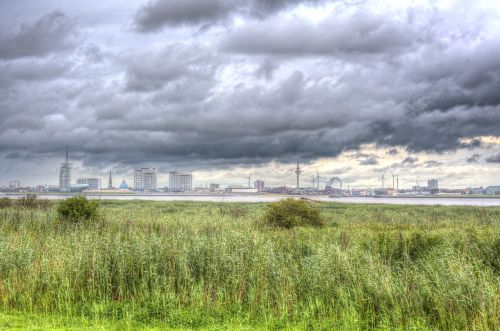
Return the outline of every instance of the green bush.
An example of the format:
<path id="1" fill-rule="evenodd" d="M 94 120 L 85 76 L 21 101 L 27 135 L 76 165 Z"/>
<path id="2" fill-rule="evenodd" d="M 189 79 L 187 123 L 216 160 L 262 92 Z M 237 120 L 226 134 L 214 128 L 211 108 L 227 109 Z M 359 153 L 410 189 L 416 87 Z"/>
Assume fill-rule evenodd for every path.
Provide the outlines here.
<path id="1" fill-rule="evenodd" d="M 57 209 L 57 213 L 59 220 L 67 222 L 76 223 L 93 221 L 97 220 L 98 216 L 98 201 L 89 201 L 86 197 L 78 196 L 63 200 L 58 204 Z"/>
<path id="2" fill-rule="evenodd" d="M 0 198 L 0 209 L 8 208 L 11 207 L 12 203 L 10 198 L 6 197 L 2 197 L 4 198 Z"/>
<path id="3" fill-rule="evenodd" d="M 34 209 L 38 208 L 46 210 L 46 209 L 50 208 L 51 204 L 50 200 L 44 199 L 39 199 L 37 195 L 35 194 L 28 194 L 24 197 L 20 197 L 16 202 L 16 206 L 28 209 Z"/>
<path id="4" fill-rule="evenodd" d="M 289 198 L 271 204 L 267 210 L 264 219 L 266 224 L 270 226 L 289 229 L 298 226 L 323 226 L 325 223 L 322 217 L 319 209 L 306 200 L 297 200 Z"/>
<path id="5" fill-rule="evenodd" d="M 25 196 L 20 198 L 16 201 L 16 205 L 20 207 L 31 209 L 34 209 L 38 207 L 38 198 L 36 194 L 28 194 Z"/>

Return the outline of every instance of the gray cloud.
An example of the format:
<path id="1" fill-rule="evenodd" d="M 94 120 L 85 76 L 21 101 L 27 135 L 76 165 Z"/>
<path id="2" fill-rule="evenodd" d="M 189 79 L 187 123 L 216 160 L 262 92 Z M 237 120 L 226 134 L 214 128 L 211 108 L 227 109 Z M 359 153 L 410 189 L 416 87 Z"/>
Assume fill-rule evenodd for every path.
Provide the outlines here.
<path id="1" fill-rule="evenodd" d="M 475 154 L 471 156 L 466 159 L 467 162 L 470 163 L 475 163 L 479 162 L 480 158 L 480 155 L 479 154 Z"/>
<path id="2" fill-rule="evenodd" d="M 379 163 L 377 159 L 375 157 L 371 156 L 363 160 L 358 161 L 360 165 L 365 165 L 363 166 L 372 165 L 377 165 Z"/>
<path id="3" fill-rule="evenodd" d="M 412 155 L 413 163 L 408 159 L 393 166 L 401 168 L 427 168 L 440 166 L 439 161 L 417 161 L 418 152 L 442 153 L 459 149 L 471 154 L 482 148 L 478 136 L 500 136 L 500 102 L 498 98 L 500 63 L 496 56 L 500 34 L 487 27 L 499 18 L 496 13 L 472 6 L 461 16 L 452 4 L 449 12 L 430 6 L 427 11 L 413 8 L 394 12 L 344 1 L 325 18 L 314 23 L 305 16 L 293 16 L 290 11 L 299 5 L 314 6 L 322 1 L 277 1 L 251 0 L 243 1 L 179 1 L 149 1 L 137 14 L 135 22 L 142 32 L 157 31 L 149 34 L 123 29 L 123 17 L 134 16 L 133 10 L 117 15 L 113 9 L 101 14 L 110 20 L 96 23 L 79 12 L 67 12 L 79 22 L 84 22 L 85 43 L 75 43 L 74 21 L 58 11 L 34 20 L 38 13 L 19 20 L 21 28 L 0 38 L 0 158 L 24 163 L 28 154 L 35 158 L 59 159 L 66 143 L 72 147 L 74 159 L 84 161 L 84 166 L 92 169 L 114 167 L 121 169 L 131 165 L 147 163 L 180 168 L 230 168 L 235 165 L 264 164 L 271 161 L 292 162 L 298 158 L 306 162 L 339 155 L 347 150 L 363 150 L 363 144 L 373 144 L 383 148 L 393 157 L 403 150 Z M 201 27 L 236 19 L 233 23 L 199 33 L 185 26 Z M 352 159 L 365 165 L 376 164 L 376 156 L 369 154 Z"/>
<path id="4" fill-rule="evenodd" d="M 283 22 L 279 19 L 257 22 L 248 25 L 233 32 L 221 42 L 221 48 L 225 51 L 248 54 L 268 54 L 293 56 L 308 55 L 328 55 L 356 53 L 390 53 L 411 46 L 415 38 L 411 27 L 403 22 L 396 20 L 391 20 L 386 17 L 377 14 L 359 12 L 355 13 L 346 13 L 330 17 L 317 25 L 304 20 L 291 20 Z"/>
<path id="5" fill-rule="evenodd" d="M 157 90 L 163 87 L 169 83 L 183 79 L 194 79 L 199 80 L 212 78 L 218 65 L 211 51 L 199 46 L 189 46 L 179 43 L 170 45 L 160 51 L 138 54 L 129 60 L 127 72 L 127 89 L 133 91 L 148 91 Z M 144 61 L 145 58 L 149 60 Z"/>
<path id="6" fill-rule="evenodd" d="M 209 24 L 220 20 L 226 17 L 234 8 L 232 1 L 216 0 L 152 0 L 139 10 L 136 16 L 136 24 L 139 31 L 144 32 L 156 31 L 164 26 L 172 26 L 196 24 Z"/>
<path id="7" fill-rule="evenodd" d="M 324 0 L 150 0 L 147 4 L 140 8 L 136 14 L 135 22 L 137 29 L 141 32 L 148 32 L 157 31 L 167 26 L 172 27 L 184 25 L 208 26 L 220 23 L 237 14 L 261 19 L 290 7 L 296 6 L 301 3 L 310 4 L 314 4 L 324 2 Z"/>
<path id="8" fill-rule="evenodd" d="M 74 22 L 63 13 L 59 11 L 55 11 L 41 17 L 33 23 L 23 23 L 17 31 L 0 35 L 0 59 L 12 59 L 24 57 L 32 57 L 43 56 L 52 53 L 66 50 L 74 46 Z"/>
<path id="9" fill-rule="evenodd" d="M 500 163 L 500 154 L 498 154 L 487 158 L 486 161 L 486 162 L 491 163 Z"/>

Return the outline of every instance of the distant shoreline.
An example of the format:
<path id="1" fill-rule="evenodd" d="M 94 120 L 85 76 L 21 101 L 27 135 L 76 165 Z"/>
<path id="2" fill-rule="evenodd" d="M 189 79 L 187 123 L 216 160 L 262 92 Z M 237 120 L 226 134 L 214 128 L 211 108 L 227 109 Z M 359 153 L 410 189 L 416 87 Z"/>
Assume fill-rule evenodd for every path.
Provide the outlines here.
<path id="1" fill-rule="evenodd" d="M 420 195 L 374 196 L 344 196 L 334 197 L 327 194 L 309 195 L 307 194 L 301 195 L 269 193 L 261 192 L 263 193 L 137 193 L 105 192 L 101 193 L 91 192 L 93 193 L 77 192 L 68 193 L 56 192 L 52 193 L 40 192 L 14 193 L 6 192 L 2 195 L 17 197 L 29 194 L 35 194 L 39 196 L 58 196 L 62 197 L 69 196 L 93 196 L 91 197 L 106 196 L 135 197 L 222 197 L 290 197 L 294 198 L 299 197 L 318 197 L 336 199 L 341 199 L 345 198 L 352 199 L 499 199 L 500 195 Z"/>

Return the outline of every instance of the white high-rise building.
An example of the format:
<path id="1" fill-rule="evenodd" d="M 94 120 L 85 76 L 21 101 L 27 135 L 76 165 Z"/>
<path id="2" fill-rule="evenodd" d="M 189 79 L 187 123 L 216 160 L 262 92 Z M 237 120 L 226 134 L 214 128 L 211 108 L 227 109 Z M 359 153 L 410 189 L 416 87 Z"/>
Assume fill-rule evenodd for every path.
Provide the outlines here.
<path id="1" fill-rule="evenodd" d="M 143 168 L 139 169 L 134 169 L 134 190 L 155 191 L 157 190 L 157 168 Z"/>
<path id="2" fill-rule="evenodd" d="M 182 172 L 173 171 L 169 173 L 169 190 L 171 191 L 178 192 L 182 192 L 191 191 L 192 189 L 192 174 L 182 173 L 184 172 Z"/>

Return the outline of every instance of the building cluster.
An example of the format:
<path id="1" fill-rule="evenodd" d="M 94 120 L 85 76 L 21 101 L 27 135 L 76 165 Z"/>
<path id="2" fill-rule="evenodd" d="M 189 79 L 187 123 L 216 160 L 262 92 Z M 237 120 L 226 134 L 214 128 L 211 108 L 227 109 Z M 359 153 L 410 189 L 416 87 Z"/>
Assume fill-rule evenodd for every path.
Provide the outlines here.
<path id="1" fill-rule="evenodd" d="M 260 179 L 251 182 L 252 174 L 248 177 L 248 185 L 230 185 L 224 188 L 218 183 L 207 184 L 204 188 L 193 188 L 193 175 L 182 171 L 170 171 L 168 175 L 169 185 L 159 189 L 158 182 L 158 168 L 150 167 L 137 168 L 133 170 L 133 186 L 129 187 L 124 178 L 118 187 L 113 186 L 112 174 L 110 171 L 107 188 L 103 188 L 99 177 L 79 177 L 72 185 L 72 165 L 69 161 L 69 152 L 67 147 L 65 162 L 60 164 L 59 175 L 59 185 L 39 185 L 34 188 L 28 187 L 22 187 L 20 181 L 14 180 L 10 181 L 8 187 L 0 187 L 0 192 L 73 192 L 106 193 L 147 192 L 187 192 L 196 191 L 200 193 L 220 193 L 251 194 L 263 192 L 281 194 L 325 194 L 337 196 L 403 196 L 440 194 L 451 195 L 500 195 L 500 186 L 493 186 L 459 189 L 452 189 L 440 188 L 438 179 L 431 179 L 427 181 L 427 186 L 421 186 L 418 181 L 411 189 L 399 189 L 399 177 L 393 174 L 392 187 L 384 186 L 384 175 L 382 179 L 382 188 L 343 188 L 341 179 L 337 177 L 326 178 L 319 175 L 313 176 L 312 186 L 300 187 L 300 177 L 302 170 L 298 162 L 295 170 L 296 178 L 296 187 L 281 186 L 277 187 L 266 187 L 264 181 Z M 320 181 L 325 184 L 320 189 Z"/>

